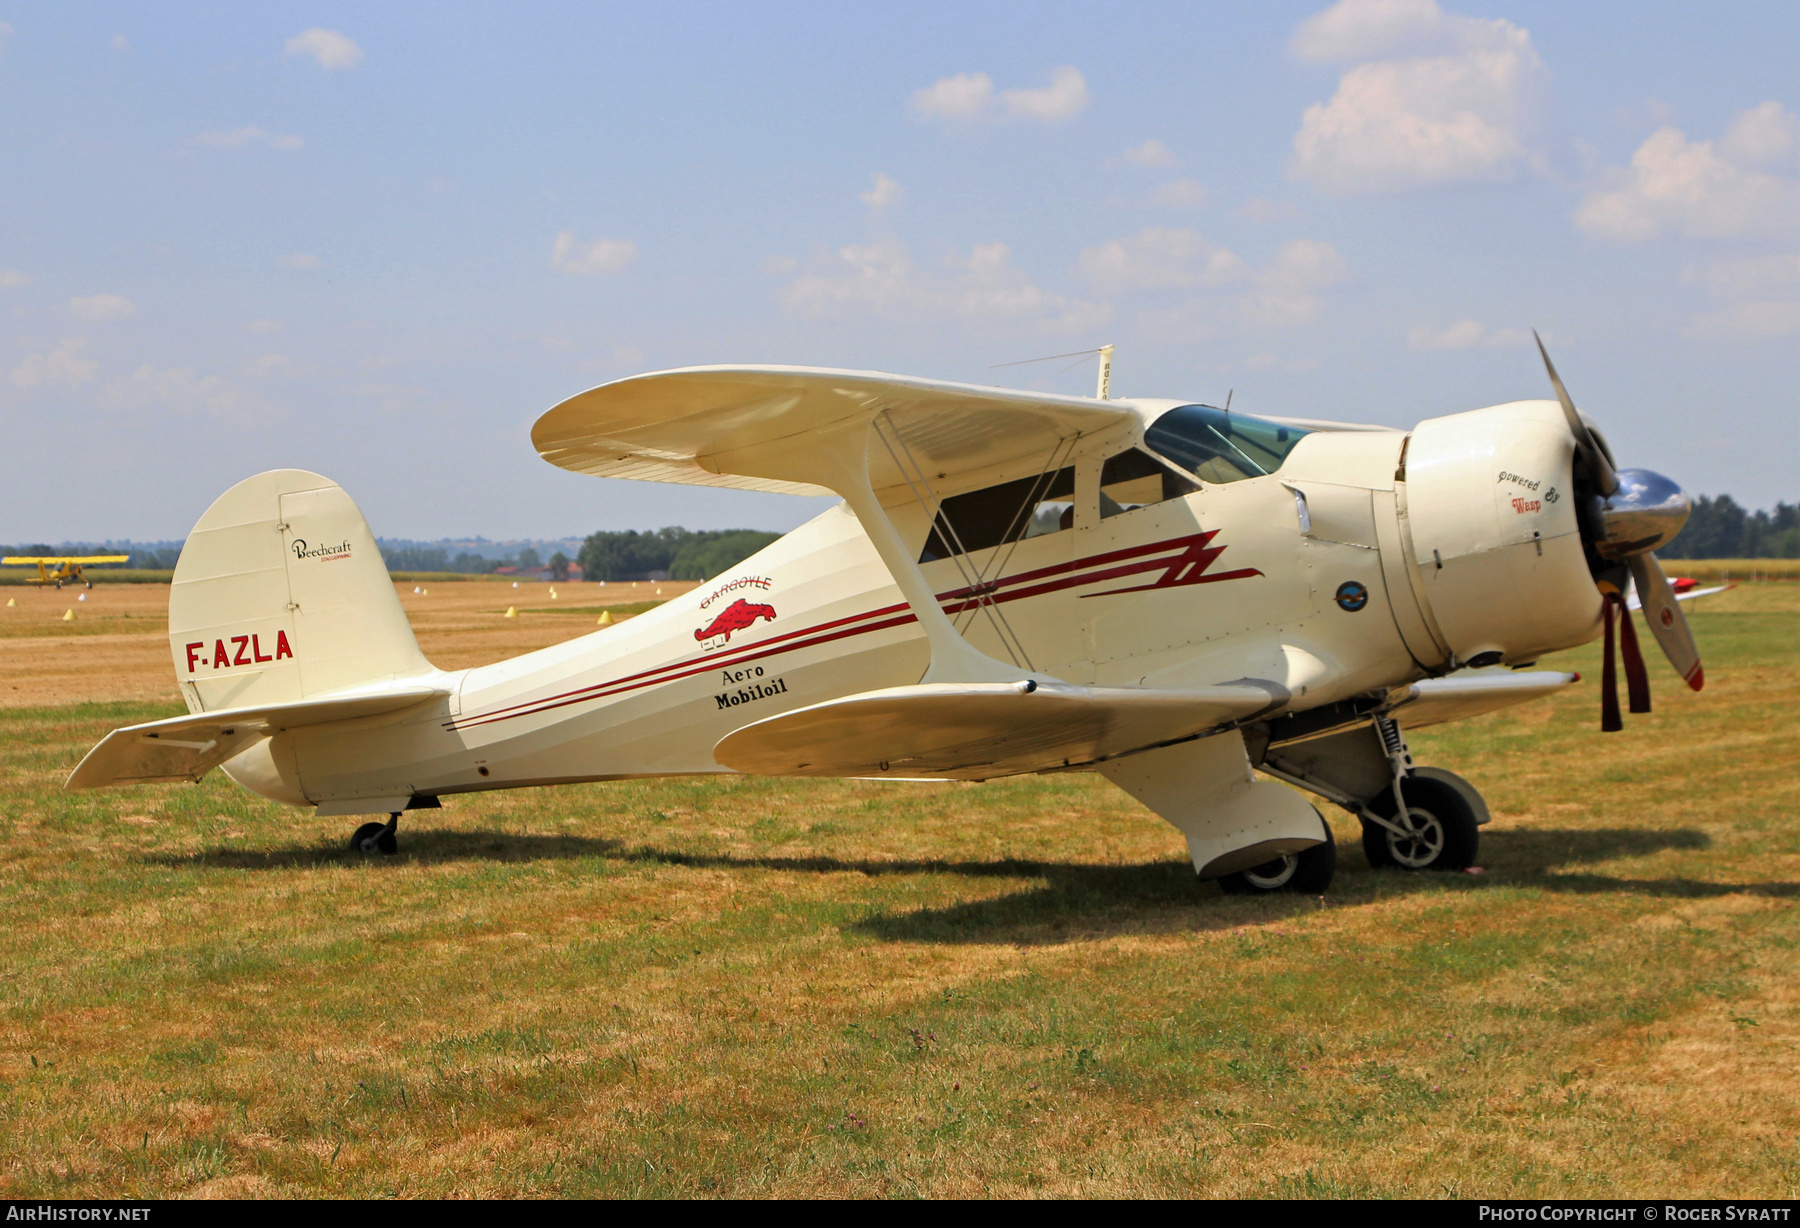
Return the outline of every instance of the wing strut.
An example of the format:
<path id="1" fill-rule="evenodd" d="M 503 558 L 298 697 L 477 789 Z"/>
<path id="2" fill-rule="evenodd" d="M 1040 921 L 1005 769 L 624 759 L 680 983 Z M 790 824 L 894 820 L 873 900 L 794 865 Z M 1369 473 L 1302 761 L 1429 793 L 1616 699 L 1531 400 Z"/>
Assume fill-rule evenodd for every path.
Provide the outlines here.
<path id="1" fill-rule="evenodd" d="M 869 436 L 877 431 L 872 416 L 852 415 L 816 429 L 804 462 L 804 472 L 793 477 L 824 485 L 843 496 L 892 576 L 923 630 L 931 650 L 931 661 L 920 683 L 1057 681 L 1028 667 L 1000 661 L 982 652 L 962 636 L 943 609 L 912 554 L 878 500 L 869 479 Z M 770 447 L 759 467 L 779 477 L 780 454 Z"/>
<path id="2" fill-rule="evenodd" d="M 998 638 L 1015 664 L 1028 669 L 1033 668 L 1028 654 L 980 574 L 971 574 L 970 556 L 950 518 L 946 515 L 940 517 L 942 502 L 936 495 L 925 472 L 893 422 L 888 411 L 884 410 L 871 423 L 872 431 L 884 446 L 925 515 L 928 525 L 941 519 L 952 545 L 952 559 L 975 603 L 976 610 L 985 612 Z M 969 618 L 971 626 L 976 615 L 972 611 Z M 967 628 L 958 628 L 959 634 Z"/>

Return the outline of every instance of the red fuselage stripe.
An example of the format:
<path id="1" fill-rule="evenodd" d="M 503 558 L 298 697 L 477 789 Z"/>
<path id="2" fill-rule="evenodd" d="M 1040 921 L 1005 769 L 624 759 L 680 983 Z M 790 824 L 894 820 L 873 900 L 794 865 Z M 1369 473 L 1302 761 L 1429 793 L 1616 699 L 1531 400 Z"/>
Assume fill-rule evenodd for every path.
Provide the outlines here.
<path id="1" fill-rule="evenodd" d="M 1112 592 L 1131 592 L 1245 578 L 1263 573 L 1252 569 L 1177 579 L 1197 563 L 1201 572 L 1226 548 L 1202 548 L 1218 533 L 1214 530 L 1148 545 L 1132 547 L 1021 573 L 973 587 L 966 586 L 936 595 L 946 614 L 952 617 L 986 603 L 1001 604 L 1130 575 L 1163 570 L 1166 576 L 1153 583 Z M 916 615 L 903 603 L 810 626 L 700 660 L 678 661 L 607 682 L 511 705 L 474 717 L 445 722 L 446 729 L 464 729 L 535 714 L 637 690 L 826 643 L 916 622 Z M 1087 569 L 1110 563 L 1124 563 L 1092 573 Z M 1179 551 L 1168 558 L 1145 557 Z"/>

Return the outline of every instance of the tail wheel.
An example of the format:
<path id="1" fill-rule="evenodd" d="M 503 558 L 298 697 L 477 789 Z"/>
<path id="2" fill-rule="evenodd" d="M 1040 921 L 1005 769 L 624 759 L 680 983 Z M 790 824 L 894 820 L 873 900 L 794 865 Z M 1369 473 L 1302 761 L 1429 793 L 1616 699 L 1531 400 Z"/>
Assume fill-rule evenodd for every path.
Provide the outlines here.
<path id="1" fill-rule="evenodd" d="M 1329 887 L 1336 869 L 1336 846 L 1330 827 L 1321 816 L 1319 820 L 1324 836 L 1323 843 L 1297 853 L 1289 853 L 1249 869 L 1221 877 L 1218 881 L 1224 893 L 1236 895 L 1255 895 L 1285 892 L 1320 895 Z"/>
<path id="2" fill-rule="evenodd" d="M 1406 801 L 1406 813 L 1402 817 L 1390 791 L 1370 803 L 1373 811 L 1404 829 L 1398 831 L 1364 820 L 1362 844 L 1370 866 L 1381 868 L 1458 871 L 1468 868 L 1477 858 L 1479 843 L 1478 817 L 1473 808 L 1455 789 L 1438 780 L 1409 775 L 1403 782 L 1402 791 Z"/>

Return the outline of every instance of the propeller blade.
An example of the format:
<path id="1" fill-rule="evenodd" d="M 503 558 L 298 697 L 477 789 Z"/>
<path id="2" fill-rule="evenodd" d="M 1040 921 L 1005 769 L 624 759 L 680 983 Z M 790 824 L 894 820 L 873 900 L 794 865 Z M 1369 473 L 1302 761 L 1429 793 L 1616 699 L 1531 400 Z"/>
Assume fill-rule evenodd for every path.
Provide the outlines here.
<path id="1" fill-rule="evenodd" d="M 1632 714 L 1648 714 L 1651 710 L 1651 703 L 1648 676 L 1629 609 L 1621 599 L 1615 598 L 1619 602 L 1622 660 L 1627 681 L 1628 709 Z"/>
<path id="2" fill-rule="evenodd" d="M 1704 674 L 1697 647 L 1686 619 L 1661 566 L 1653 552 L 1647 552 L 1629 557 L 1628 563 L 1636 585 L 1640 603 L 1650 629 L 1671 664 L 1693 690 L 1700 691 L 1704 684 Z"/>
<path id="3" fill-rule="evenodd" d="M 1603 732 L 1615 732 L 1623 729 L 1618 699 L 1615 654 L 1614 604 L 1617 599 L 1616 594 L 1609 591 L 1603 597 L 1604 641 L 1601 689 L 1602 693 L 1602 719 L 1601 728 Z"/>
<path id="4" fill-rule="evenodd" d="M 1533 335 L 1558 400 L 1563 410 L 1571 433 L 1588 467 L 1597 489 L 1602 496 L 1610 496 L 1619 489 L 1619 480 L 1610 463 L 1572 402 L 1540 338 L 1534 328 Z"/>

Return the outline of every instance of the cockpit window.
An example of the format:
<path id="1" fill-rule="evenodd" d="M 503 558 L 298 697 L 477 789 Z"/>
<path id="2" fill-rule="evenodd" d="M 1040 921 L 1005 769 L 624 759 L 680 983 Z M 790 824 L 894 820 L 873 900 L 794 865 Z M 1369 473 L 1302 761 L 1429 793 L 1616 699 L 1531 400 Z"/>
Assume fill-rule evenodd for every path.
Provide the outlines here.
<path id="1" fill-rule="evenodd" d="M 1187 405 L 1165 412 L 1149 426 L 1144 440 L 1154 451 L 1206 482 L 1223 483 L 1274 473 L 1307 431 L 1203 405 Z"/>
<path id="2" fill-rule="evenodd" d="M 1101 518 L 1105 519 L 1137 508 L 1194 493 L 1200 488 L 1136 447 L 1107 459 L 1102 467 L 1099 504 Z"/>
<path id="3" fill-rule="evenodd" d="M 1036 537 L 1073 527 L 1075 470 L 1068 467 L 1038 477 L 1022 479 L 944 499 L 920 558 L 922 564 L 966 551 L 971 553 L 1024 538 Z"/>

